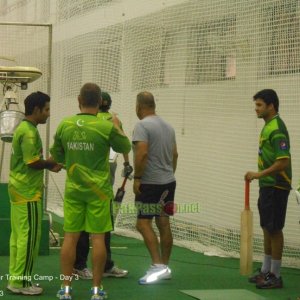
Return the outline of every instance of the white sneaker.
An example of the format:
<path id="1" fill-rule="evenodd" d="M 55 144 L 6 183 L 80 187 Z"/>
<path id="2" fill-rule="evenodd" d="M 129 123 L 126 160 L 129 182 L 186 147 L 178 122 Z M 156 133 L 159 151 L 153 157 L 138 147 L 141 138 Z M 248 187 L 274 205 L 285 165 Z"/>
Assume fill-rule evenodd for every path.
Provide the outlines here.
<path id="1" fill-rule="evenodd" d="M 93 278 L 93 274 L 92 273 L 88 268 L 85 268 L 81 270 L 77 269 L 74 269 L 73 272 L 74 274 L 78 275 L 79 278 L 83 279 L 88 280 Z"/>
<path id="2" fill-rule="evenodd" d="M 129 271 L 121 269 L 116 266 L 114 266 L 109 270 L 108 270 L 103 273 L 103 277 L 115 277 L 119 278 L 127 276 L 128 272 Z"/>
<path id="3" fill-rule="evenodd" d="M 28 287 L 18 288 L 13 287 L 10 285 L 8 285 L 7 288 L 9 290 L 13 293 L 17 294 L 30 295 L 38 295 L 42 294 L 43 290 L 41 287 L 34 285 Z"/>
<path id="4" fill-rule="evenodd" d="M 155 283 L 163 279 L 171 279 L 171 270 L 165 265 L 159 266 L 155 266 L 153 264 L 147 272 L 145 276 L 139 279 L 139 284 L 150 284 Z"/>

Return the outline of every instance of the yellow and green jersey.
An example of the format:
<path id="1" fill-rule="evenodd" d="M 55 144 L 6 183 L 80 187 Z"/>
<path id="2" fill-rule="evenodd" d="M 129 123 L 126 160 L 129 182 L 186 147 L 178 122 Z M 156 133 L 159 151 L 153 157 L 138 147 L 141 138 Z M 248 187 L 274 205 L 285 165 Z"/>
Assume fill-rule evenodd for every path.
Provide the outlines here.
<path id="1" fill-rule="evenodd" d="M 112 122 L 112 114 L 109 112 L 99 112 L 97 115 L 97 117 L 101 120 L 108 121 Z M 120 128 L 123 129 L 122 127 L 122 123 L 120 121 Z"/>
<path id="2" fill-rule="evenodd" d="M 100 120 L 96 115 L 88 114 L 80 114 L 66 118 L 59 124 L 54 139 L 54 145 L 50 148 L 50 152 L 56 162 L 65 163 L 67 174 L 65 197 L 83 199 L 96 199 L 108 200 L 112 199 L 113 195 L 112 187 L 110 183 L 109 155 L 110 147 L 116 152 L 123 153 L 128 153 L 131 148 L 130 142 L 127 137 L 119 133 L 113 125 L 111 121 Z"/>
<path id="3" fill-rule="evenodd" d="M 292 170 L 291 166 L 290 143 L 289 136 L 287 129 L 284 123 L 277 114 L 275 117 L 266 123 L 261 132 L 259 144 L 258 162 L 258 166 L 259 172 L 266 169 L 273 165 L 276 160 L 286 158 L 290 159 L 289 165 L 287 169 L 281 172 L 274 175 L 270 175 L 259 179 L 259 186 L 261 187 L 272 186 L 284 189 L 291 189 Z"/>
<path id="4" fill-rule="evenodd" d="M 42 198 L 43 186 L 43 177 L 44 171 L 31 168 L 28 165 L 43 158 L 42 142 L 37 128 L 34 124 L 27 120 L 23 120 L 17 128 L 14 133 L 12 144 L 12 150 L 10 164 L 10 169 L 8 189 L 9 189 L 10 199 L 13 204 L 23 203 L 33 201 L 38 201 Z"/>
<path id="5" fill-rule="evenodd" d="M 111 121 L 112 119 L 112 114 L 108 112 L 99 112 L 97 115 L 98 118 L 102 120 Z"/>

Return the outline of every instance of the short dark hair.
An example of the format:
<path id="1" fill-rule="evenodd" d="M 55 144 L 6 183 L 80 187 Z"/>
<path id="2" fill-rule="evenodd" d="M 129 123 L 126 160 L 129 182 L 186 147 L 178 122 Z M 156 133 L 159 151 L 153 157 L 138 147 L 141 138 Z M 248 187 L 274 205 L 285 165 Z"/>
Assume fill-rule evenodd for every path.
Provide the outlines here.
<path id="1" fill-rule="evenodd" d="M 137 96 L 137 101 L 140 106 L 149 109 L 155 109 L 156 106 L 153 94 L 149 92 L 145 91 L 144 92 L 140 92 Z"/>
<path id="2" fill-rule="evenodd" d="M 267 105 L 272 104 L 273 104 L 275 111 L 278 112 L 279 110 L 279 99 L 277 93 L 272 89 L 263 89 L 255 94 L 253 97 L 253 99 L 254 101 L 258 99 L 258 98 L 263 100 Z"/>
<path id="3" fill-rule="evenodd" d="M 46 102 L 50 102 L 50 98 L 49 95 L 39 91 L 32 93 L 26 97 L 24 101 L 25 111 L 25 116 L 32 115 L 35 107 L 38 107 L 41 111 L 45 106 Z"/>
<path id="4" fill-rule="evenodd" d="M 101 91 L 102 102 L 99 108 L 102 112 L 107 112 L 110 108 L 112 103 L 111 96 L 110 97 L 109 93 L 103 91 L 102 93 Z"/>
<path id="5" fill-rule="evenodd" d="M 96 107 L 99 105 L 101 98 L 101 90 L 99 86 L 97 84 L 93 83 L 85 83 L 80 90 L 81 104 L 82 105 L 88 107 Z"/>

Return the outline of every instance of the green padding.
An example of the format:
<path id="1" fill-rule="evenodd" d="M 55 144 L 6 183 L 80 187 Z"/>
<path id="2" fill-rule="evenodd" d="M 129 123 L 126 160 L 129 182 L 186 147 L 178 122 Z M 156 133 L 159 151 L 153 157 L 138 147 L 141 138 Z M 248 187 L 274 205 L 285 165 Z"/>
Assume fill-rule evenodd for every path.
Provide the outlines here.
<path id="1" fill-rule="evenodd" d="M 8 186 L 7 183 L 0 183 L 0 218 L 10 218 L 10 204 L 7 187 Z"/>
<path id="2" fill-rule="evenodd" d="M 247 290 L 239 289 L 230 289 L 222 290 L 218 289 L 216 290 L 181 290 L 181 292 L 200 300 L 253 300 L 266 300 L 266 298 L 260 296 L 254 293 Z"/>

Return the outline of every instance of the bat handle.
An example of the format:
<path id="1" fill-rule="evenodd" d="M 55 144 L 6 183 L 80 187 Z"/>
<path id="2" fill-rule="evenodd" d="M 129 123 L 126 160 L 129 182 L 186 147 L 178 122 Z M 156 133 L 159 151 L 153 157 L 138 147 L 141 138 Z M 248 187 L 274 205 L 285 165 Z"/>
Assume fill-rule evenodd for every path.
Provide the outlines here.
<path id="1" fill-rule="evenodd" d="M 129 177 L 125 177 L 122 184 L 121 188 L 124 189 L 126 182 L 128 178 Z"/>
<path id="2" fill-rule="evenodd" d="M 245 209 L 248 210 L 250 209 L 250 204 L 249 200 L 250 196 L 250 182 L 251 181 L 247 180 L 245 182 Z"/>

